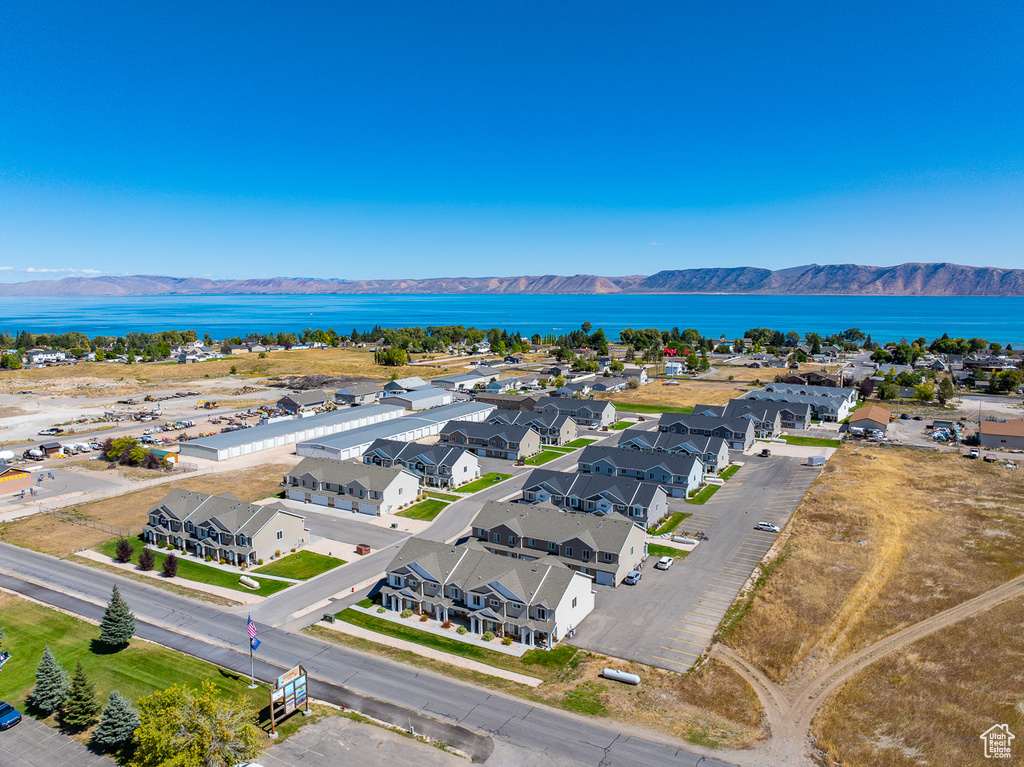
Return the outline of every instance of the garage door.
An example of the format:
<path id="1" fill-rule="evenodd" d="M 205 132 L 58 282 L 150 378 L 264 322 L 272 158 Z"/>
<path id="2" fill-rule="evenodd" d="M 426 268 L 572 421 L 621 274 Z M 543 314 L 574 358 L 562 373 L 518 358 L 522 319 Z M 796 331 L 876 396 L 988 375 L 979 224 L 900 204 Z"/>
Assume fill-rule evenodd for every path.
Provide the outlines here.
<path id="1" fill-rule="evenodd" d="M 352 510 L 352 503 L 347 499 L 336 499 L 336 507 L 345 510 Z"/>
<path id="2" fill-rule="evenodd" d="M 311 497 L 311 501 L 313 504 L 325 506 L 327 505 L 327 496 L 313 494 Z"/>
<path id="3" fill-rule="evenodd" d="M 292 500 L 303 501 L 305 500 L 305 494 L 303 491 L 295 489 L 289 489 L 287 492 L 287 497 Z"/>
<path id="4" fill-rule="evenodd" d="M 603 585 L 610 586 L 614 585 L 614 577 L 612 573 L 599 570 L 595 570 L 595 580 L 598 585 Z"/>
<path id="5" fill-rule="evenodd" d="M 375 504 L 359 502 L 358 507 L 358 512 L 373 515 L 377 515 L 378 508 Z"/>

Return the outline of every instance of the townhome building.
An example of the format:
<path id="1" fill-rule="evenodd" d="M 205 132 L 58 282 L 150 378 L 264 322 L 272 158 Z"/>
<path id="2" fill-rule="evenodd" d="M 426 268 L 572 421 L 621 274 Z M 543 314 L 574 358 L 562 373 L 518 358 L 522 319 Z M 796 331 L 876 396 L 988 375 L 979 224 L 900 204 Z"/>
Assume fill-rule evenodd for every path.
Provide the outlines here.
<path id="1" fill-rule="evenodd" d="M 388 467 L 401 465 L 418 476 L 421 485 L 429 487 L 454 488 L 478 478 L 481 472 L 478 458 L 473 453 L 460 447 L 440 444 L 430 445 L 387 439 L 376 439 L 362 456 L 363 463 Z"/>
<path id="2" fill-rule="evenodd" d="M 209 557 L 236 565 L 255 565 L 262 559 L 270 559 L 279 551 L 286 551 L 309 542 L 309 532 L 304 523 L 304 517 L 280 503 L 273 503 L 262 506 L 244 503 L 231 494 L 212 495 L 174 488 L 147 513 L 147 521 L 143 528 L 143 539 L 150 544 L 167 544 L 201 558 Z"/>
<path id="3" fill-rule="evenodd" d="M 526 478 L 522 492 L 522 500 L 531 503 L 549 503 L 559 508 L 582 511 L 602 516 L 617 513 L 646 528 L 650 521 L 658 520 L 666 514 L 668 509 L 668 495 L 662 487 L 656 484 L 623 477 L 580 473 L 565 473 L 551 470 L 537 469 Z"/>
<path id="4" fill-rule="evenodd" d="M 752 446 L 755 438 L 755 429 L 753 421 L 747 418 L 726 418 L 718 416 L 677 413 L 664 413 L 659 419 L 658 430 L 673 433 L 687 435 L 720 437 L 725 440 L 731 449 L 744 450 Z"/>
<path id="5" fill-rule="evenodd" d="M 696 456 L 703 462 L 705 475 L 715 476 L 729 466 L 730 462 L 729 446 L 725 439 L 718 437 L 674 433 L 634 428 L 624 429 L 616 448 L 621 449 L 629 449 L 654 453 L 682 453 Z"/>
<path id="6" fill-rule="evenodd" d="M 703 481 L 705 467 L 699 457 L 683 453 L 655 453 L 620 449 L 616 447 L 592 445 L 584 448 L 578 459 L 578 469 L 579 473 L 623 477 L 657 484 L 663 487 L 669 496 L 685 498 L 699 489 Z"/>
<path id="7" fill-rule="evenodd" d="M 593 578 L 596 584 L 615 587 L 646 555 L 646 531 L 628 519 L 615 515 L 599 517 L 577 512 L 565 512 L 550 506 L 487 501 L 472 522 L 472 534 L 488 552 L 526 561 L 555 559 L 567 567 Z"/>
<path id="8" fill-rule="evenodd" d="M 601 376 L 594 380 L 591 387 L 592 391 L 599 392 L 612 392 L 625 390 L 628 386 L 628 382 L 626 378 L 607 376 Z"/>
<path id="9" fill-rule="evenodd" d="M 778 437 L 782 429 L 808 429 L 812 425 L 813 411 L 809 403 L 805 402 L 754 400 L 741 398 L 730 401 L 725 407 L 725 417 L 746 415 L 754 419 L 759 437 L 770 438 Z"/>
<path id="10" fill-rule="evenodd" d="M 540 451 L 540 435 L 528 426 L 452 421 L 445 425 L 440 431 L 440 443 L 464 448 L 478 456 L 511 460 L 520 460 L 533 455 Z"/>
<path id="11" fill-rule="evenodd" d="M 25 353 L 28 363 L 32 365 L 65 361 L 67 356 L 65 352 L 61 350 L 47 349 L 32 349 Z"/>
<path id="12" fill-rule="evenodd" d="M 334 399 L 336 403 L 350 406 L 368 404 L 375 402 L 381 397 L 382 391 L 374 381 L 357 381 L 340 388 L 334 394 Z"/>
<path id="13" fill-rule="evenodd" d="M 854 388 L 846 388 L 828 385 L 819 385 L 788 383 L 768 383 L 758 391 L 806 396 L 818 396 L 827 398 L 842 397 L 848 402 L 851 407 L 856 405 L 859 399 L 859 391 Z M 908 366 L 907 371 L 913 371 Z"/>
<path id="14" fill-rule="evenodd" d="M 610 401 L 574 399 L 570 397 L 541 397 L 534 406 L 534 412 L 545 414 L 555 414 L 569 416 L 581 426 L 594 427 L 601 427 L 613 425 L 616 420 L 616 408 Z"/>
<path id="15" fill-rule="evenodd" d="M 538 400 L 543 396 L 539 394 L 499 394 L 483 392 L 479 392 L 474 395 L 474 401 L 476 402 L 494 405 L 497 409 L 502 410 L 526 412 L 532 413 Z"/>
<path id="16" fill-rule="evenodd" d="M 339 461 L 328 458 L 306 457 L 284 476 L 285 495 L 290 499 L 327 507 L 379 516 L 384 513 L 393 513 L 416 501 L 419 489 L 419 478 L 415 473 L 402 466 L 380 466 L 354 461 Z"/>
<path id="17" fill-rule="evenodd" d="M 594 608 L 595 594 L 591 578 L 556 561 L 524 561 L 489 553 L 476 540 L 456 546 L 419 538 L 409 538 L 387 568 L 386 580 L 380 591 L 384 607 L 398 612 L 408 609 L 418 614 L 432 616 L 437 620 L 459 622 L 475 635 L 491 631 L 495 636 L 510 637 L 530 647 L 552 648 L 570 631 L 578 626 Z"/>
<path id="18" fill-rule="evenodd" d="M 784 403 L 795 406 L 810 405 L 812 417 L 822 421 L 829 421 L 833 422 L 845 419 L 851 413 L 853 406 L 848 397 L 842 394 L 830 397 L 817 394 L 807 395 L 783 392 L 762 390 L 755 390 L 744 395 L 744 399 L 749 400 Z M 831 390 L 842 392 L 841 388 Z"/>
<path id="19" fill-rule="evenodd" d="M 577 439 L 578 433 L 578 427 L 575 421 L 568 416 L 555 414 L 541 414 L 535 413 L 497 410 L 489 416 L 487 423 L 529 427 L 538 433 L 542 445 L 552 445 L 559 446 L 564 445 Z"/>

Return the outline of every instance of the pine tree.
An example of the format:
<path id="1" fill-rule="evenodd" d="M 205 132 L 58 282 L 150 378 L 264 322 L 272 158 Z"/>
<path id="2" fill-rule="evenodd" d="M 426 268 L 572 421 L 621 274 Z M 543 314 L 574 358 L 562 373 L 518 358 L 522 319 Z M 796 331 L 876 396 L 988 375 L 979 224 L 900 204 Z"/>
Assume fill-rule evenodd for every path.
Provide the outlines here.
<path id="1" fill-rule="evenodd" d="M 136 631 L 136 618 L 127 603 L 121 596 L 116 583 L 112 591 L 111 597 L 100 625 L 100 642 L 110 646 L 126 646 Z"/>
<path id="2" fill-rule="evenodd" d="M 94 685 L 88 678 L 80 661 L 78 661 L 66 698 L 63 704 L 62 717 L 63 724 L 75 728 L 85 728 L 92 724 L 101 708 L 96 700 Z"/>
<path id="3" fill-rule="evenodd" d="M 59 664 L 47 645 L 36 669 L 36 684 L 31 697 L 31 701 L 34 706 L 48 715 L 60 708 L 66 698 L 68 685 L 66 672 Z"/>
<path id="4" fill-rule="evenodd" d="M 178 569 L 178 560 L 175 554 L 171 553 L 165 559 L 162 568 L 163 575 L 168 578 L 172 578 L 176 576 Z"/>
<path id="5" fill-rule="evenodd" d="M 144 547 L 138 559 L 138 565 L 141 571 L 153 571 L 155 564 L 155 555 L 153 551 L 147 547 Z"/>
<path id="6" fill-rule="evenodd" d="M 128 563 L 131 559 L 135 552 L 134 548 L 129 540 L 123 537 L 117 540 L 115 551 L 115 559 L 122 563 Z"/>
<path id="7" fill-rule="evenodd" d="M 108 702 L 101 715 L 100 722 L 93 735 L 93 741 L 98 745 L 110 748 L 115 748 L 125 745 L 132 739 L 134 732 L 139 725 L 138 714 L 127 699 L 116 690 L 110 693 Z"/>

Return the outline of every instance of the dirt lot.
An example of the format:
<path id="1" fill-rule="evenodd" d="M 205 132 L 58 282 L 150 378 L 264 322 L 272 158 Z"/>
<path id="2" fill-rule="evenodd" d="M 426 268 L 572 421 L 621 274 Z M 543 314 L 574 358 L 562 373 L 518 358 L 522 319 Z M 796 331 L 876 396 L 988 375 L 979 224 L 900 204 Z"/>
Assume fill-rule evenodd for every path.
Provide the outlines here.
<path id="1" fill-rule="evenodd" d="M 678 385 L 667 385 L 661 380 L 656 380 L 637 389 L 627 389 L 623 391 L 597 394 L 596 398 L 641 404 L 683 407 L 697 404 L 712 405 L 721 405 L 751 389 L 732 382 L 692 381 L 680 381 Z"/>
<path id="2" fill-rule="evenodd" d="M 282 475 L 291 467 L 286 464 L 273 464 L 236 471 L 189 477 L 185 474 L 177 483 L 158 486 L 119 496 L 73 507 L 69 511 L 115 526 L 137 529 L 144 524 L 148 510 L 175 487 L 213 494 L 232 492 L 243 501 L 251 502 L 278 493 Z M 0 540 L 17 545 L 58 556 L 67 556 L 81 549 L 93 547 L 111 537 L 109 532 L 57 520 L 49 516 L 40 514 L 0 525 Z"/>
<path id="3" fill-rule="evenodd" d="M 1024 488 L 1024 476 L 1001 467 L 952 455 L 913 450 L 844 447 L 836 453 L 803 501 L 791 525 L 792 534 L 777 565 L 742 622 L 727 638 L 727 643 L 776 681 L 786 681 L 831 663 L 872 642 L 1004 582 L 1024 570 L 1018 551 L 1024 542 L 1024 513 L 1018 500 Z"/>
<path id="4" fill-rule="evenodd" d="M 988 765 L 997 760 L 985 759 L 979 735 L 996 723 L 1005 723 L 1019 738 L 1024 729 L 1021 688 L 1021 659 L 1024 655 L 1024 637 L 1019 630 L 1006 630 L 1024 624 L 1024 598 L 1019 598 L 917 642 L 881 660 L 847 682 L 825 706 L 815 724 L 818 744 L 828 752 L 828 763 L 840 763 L 847 767 L 916 767 L 923 764 Z M 1018 761 L 1023 748 L 1014 743 L 1013 752 Z M 914 711 L 909 717 L 908 704 Z"/>

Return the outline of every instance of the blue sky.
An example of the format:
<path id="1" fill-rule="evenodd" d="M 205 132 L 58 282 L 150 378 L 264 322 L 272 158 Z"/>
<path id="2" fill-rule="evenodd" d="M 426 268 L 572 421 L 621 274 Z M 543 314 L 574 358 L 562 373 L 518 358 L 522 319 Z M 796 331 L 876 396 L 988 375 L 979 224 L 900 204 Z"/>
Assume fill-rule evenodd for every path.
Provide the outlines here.
<path id="1" fill-rule="evenodd" d="M 16 280 L 72 274 L 137 273 L 224 277 L 317 276 L 349 279 L 562 273 L 643 274 L 674 268 L 751 265 L 778 268 L 808 263 L 939 261 L 1020 267 L 1024 233 L 1024 11 L 1019 3 L 514 3 L 86 3 L 7 3 L 0 36 L 0 279 Z"/>

